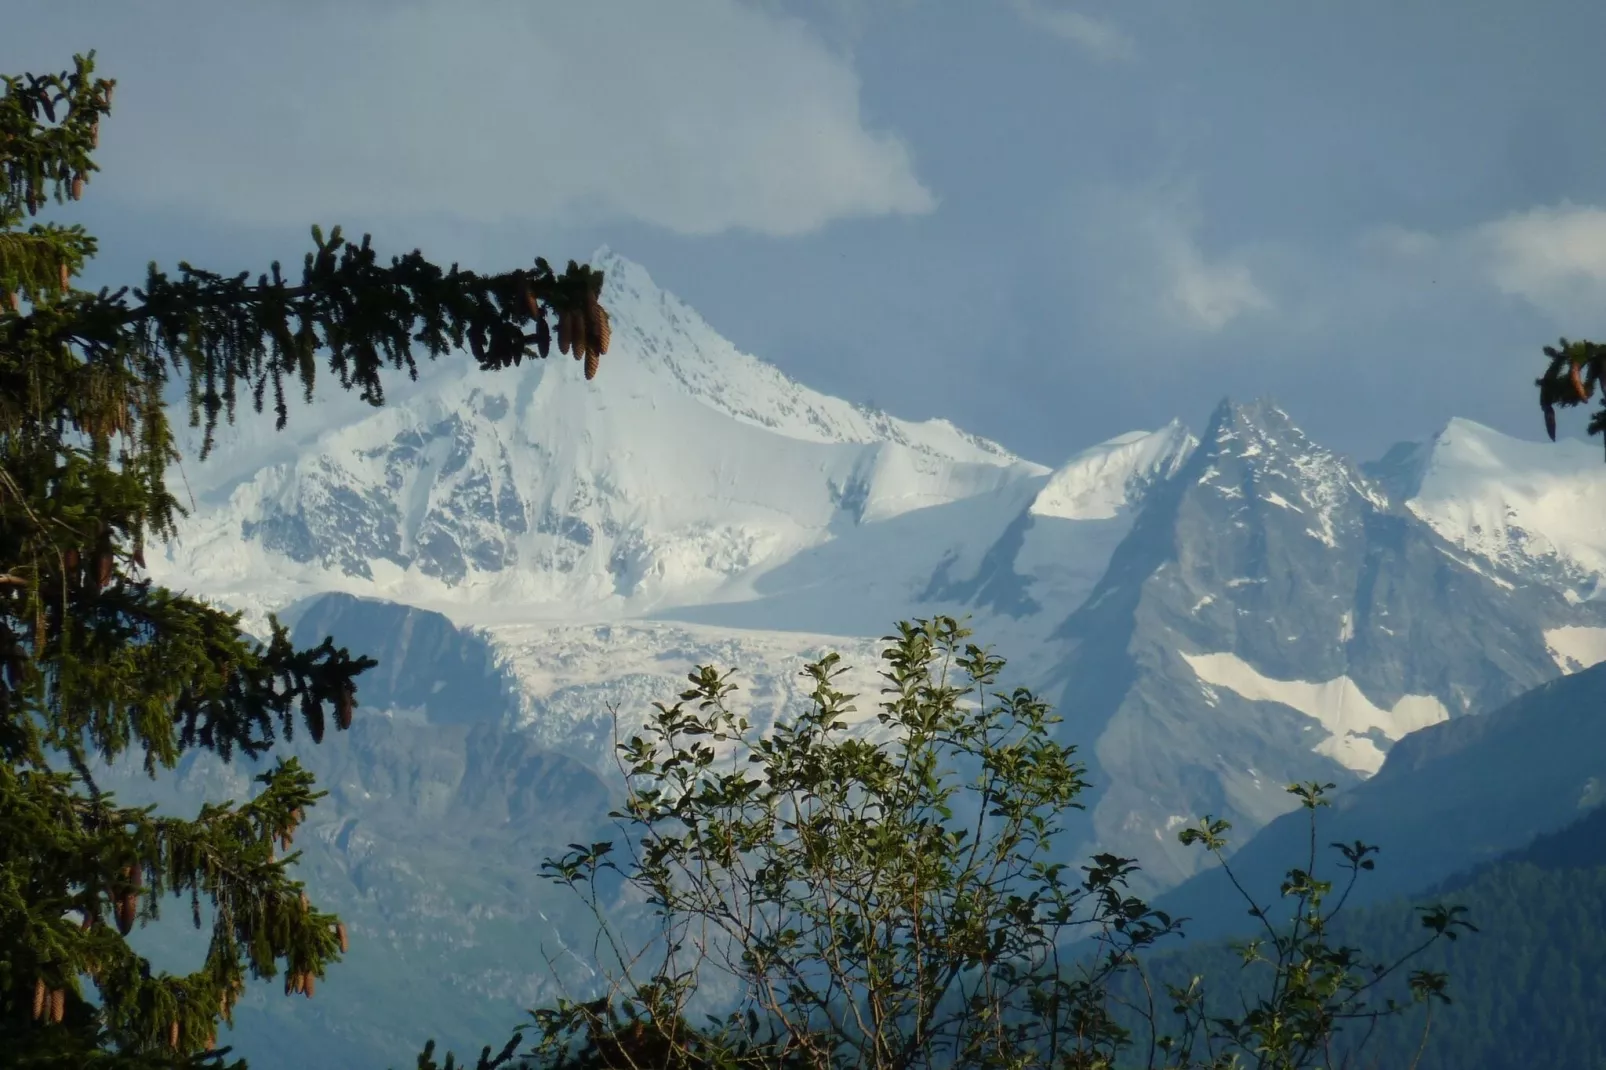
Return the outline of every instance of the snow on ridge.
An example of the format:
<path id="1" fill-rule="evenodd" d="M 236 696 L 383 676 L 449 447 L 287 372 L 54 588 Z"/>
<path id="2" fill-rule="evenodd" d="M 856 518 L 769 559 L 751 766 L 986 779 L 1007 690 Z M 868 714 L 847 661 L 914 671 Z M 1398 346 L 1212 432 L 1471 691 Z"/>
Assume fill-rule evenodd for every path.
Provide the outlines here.
<path id="1" fill-rule="evenodd" d="M 1225 688 L 1250 701 L 1271 702 L 1287 706 L 1317 721 L 1329 734 L 1312 749 L 1367 777 L 1378 772 L 1386 755 L 1371 737 L 1375 733 L 1392 742 L 1411 732 L 1448 719 L 1449 715 L 1441 701 L 1432 695 L 1404 695 L 1388 710 L 1375 705 L 1347 675 L 1323 682 L 1287 681 L 1266 677 L 1233 653 L 1182 655 L 1203 684 Z"/>
<path id="2" fill-rule="evenodd" d="M 1304 533 L 1331 549 L 1338 547 L 1338 522 L 1348 503 L 1359 499 L 1363 509 L 1388 510 L 1390 501 L 1382 486 L 1362 473 L 1348 458 L 1311 440 L 1280 407 L 1265 399 L 1246 404 L 1221 403 L 1206 434 L 1205 456 L 1226 466 L 1230 460 L 1240 462 L 1248 476 L 1249 486 L 1219 481 L 1223 469 L 1214 463 L 1207 465 L 1197 479 L 1201 484 L 1214 483 L 1215 492 L 1230 498 L 1244 497 L 1246 491 L 1260 501 L 1301 515 L 1308 522 Z"/>
<path id="3" fill-rule="evenodd" d="M 1112 519 L 1132 503 L 1133 495 L 1152 482 L 1173 476 L 1197 445 L 1197 441 L 1178 421 L 1174 420 L 1156 432 L 1131 431 L 1079 452 L 1052 474 L 1029 508 L 1030 515 L 1072 520 Z"/>
<path id="4" fill-rule="evenodd" d="M 946 419 L 907 421 L 821 393 L 796 382 L 775 367 L 741 351 L 717 333 L 696 311 L 657 286 L 644 268 L 603 247 L 596 251 L 591 264 L 606 273 L 604 303 L 609 307 L 616 341 L 622 335 L 635 343 L 642 360 L 663 371 L 681 389 L 704 404 L 738 420 L 805 441 L 862 444 L 891 441 L 917 451 L 968 462 L 1023 466 L 1041 475 L 1049 469 L 1021 459 L 998 444 L 963 431 Z"/>
<path id="5" fill-rule="evenodd" d="M 220 436 L 220 452 L 183 470 L 198 507 L 152 566 L 156 578 L 217 597 L 257 617 L 309 594 L 335 589 L 438 609 L 469 624 L 521 607 L 526 619 L 594 619 L 646 612 L 657 607 L 743 599 L 753 580 L 805 551 L 872 523 L 1025 484 L 1034 489 L 1048 471 L 939 420 L 913 424 L 820 395 L 737 350 L 680 302 L 656 289 L 642 269 L 603 250 L 597 261 L 607 273 L 615 336 L 598 381 L 586 382 L 569 360 L 549 359 L 488 375 L 459 354 L 427 367 L 418 384 L 401 382 L 387 406 L 375 410 L 341 394 L 293 412 L 287 435 L 273 431 L 271 414 L 246 418 Z"/>
<path id="6" fill-rule="evenodd" d="M 1507 567 L 1554 559 L 1586 573 L 1606 574 L 1606 533 L 1597 522 L 1606 508 L 1606 468 L 1595 445 L 1569 439 L 1554 443 L 1516 439 L 1470 420 L 1452 418 L 1423 452 L 1420 486 L 1405 506 L 1449 541 Z"/>

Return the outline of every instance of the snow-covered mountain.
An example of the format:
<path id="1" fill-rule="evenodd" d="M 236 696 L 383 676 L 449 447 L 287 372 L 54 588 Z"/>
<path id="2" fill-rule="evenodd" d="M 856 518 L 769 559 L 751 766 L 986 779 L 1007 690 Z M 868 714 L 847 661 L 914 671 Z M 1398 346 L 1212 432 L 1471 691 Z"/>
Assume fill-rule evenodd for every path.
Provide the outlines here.
<path id="1" fill-rule="evenodd" d="M 939 420 L 911 423 L 818 394 L 729 345 L 692 311 L 655 287 L 641 268 L 602 252 L 596 262 L 608 275 L 606 299 L 616 326 L 605 378 L 589 384 L 554 359 L 489 377 L 464 360 L 430 367 L 422 383 L 384 409 L 361 411 L 346 403 L 297 414 L 295 450 L 253 465 L 265 445 L 259 427 L 225 446 L 218 457 L 186 471 L 201 507 L 171 547 L 157 578 L 176 577 L 246 608 L 263 609 L 332 588 L 457 609 L 476 620 L 504 610 L 521 619 L 538 606 L 561 618 L 632 615 L 651 607 L 742 598 L 758 575 L 849 528 L 972 497 L 1045 475 L 1048 471 Z"/>
<path id="2" fill-rule="evenodd" d="M 1075 853 L 1106 849 L 1141 860 L 1151 892 L 1188 878 L 1201 859 L 1175 845 L 1175 826 L 1206 812 L 1231 819 L 1240 840 L 1288 810 L 1287 781 L 1364 782 L 1413 730 L 1495 708 L 1542 682 L 1606 659 L 1606 600 L 1594 596 L 1606 563 L 1606 538 L 1592 522 L 1606 505 L 1606 468 L 1593 447 L 1524 443 L 1464 421 L 1361 467 L 1311 441 L 1273 403 L 1222 404 L 1198 438 L 1179 422 L 1094 445 L 1054 468 L 1031 462 L 941 421 L 909 422 L 816 393 L 734 347 L 631 262 L 601 252 L 614 342 L 594 383 L 556 359 L 488 376 L 464 359 L 433 364 L 376 411 L 335 391 L 294 412 L 285 433 L 258 419 L 224 431 L 215 457 L 183 463 L 194 511 L 151 570 L 158 581 L 208 595 L 254 616 L 289 610 L 303 639 L 316 633 L 383 657 L 358 696 L 372 715 L 469 736 L 398 730 L 382 743 L 386 770 L 417 763 L 417 777 L 384 773 L 432 853 L 414 863 L 389 827 L 378 840 L 390 866 L 411 867 L 428 910 L 370 904 L 347 833 L 377 819 L 376 736 L 338 764 L 350 785 L 316 815 L 322 881 L 367 911 L 377 933 L 433 924 L 457 870 L 508 846 L 519 830 L 475 824 L 472 852 L 453 820 L 498 811 L 460 771 L 486 753 L 544 770 L 561 756 L 612 784 L 613 710 L 628 724 L 682 688 L 686 672 L 702 662 L 738 668 L 743 708 L 763 727 L 805 701 L 797 670 L 830 649 L 854 666 L 861 730 L 873 733 L 878 641 L 900 617 L 968 613 L 979 638 L 1009 658 L 1015 677 L 1057 703 L 1096 785 L 1087 813 L 1071 816 Z M 468 927 L 461 961 L 441 974 L 464 998 L 541 963 Z M 528 887 L 506 876 L 508 896 L 546 919 L 533 857 Z M 492 785 L 519 781 L 501 765 Z"/>
<path id="3" fill-rule="evenodd" d="M 1394 505 L 1383 484 L 1304 436 L 1281 409 L 1262 403 L 1221 406 L 1186 464 L 1151 495 L 1089 599 L 1063 622 L 1054 674 L 1062 705 L 1092 744 L 1104 786 L 1091 814 L 1090 844 L 1110 845 L 1145 860 L 1149 876 L 1163 886 L 1187 876 L 1202 860 L 1165 833 L 1205 812 L 1226 818 L 1245 836 L 1290 807 L 1282 786 L 1299 779 L 1353 784 L 1378 770 L 1390 746 L 1408 733 L 1451 717 L 1489 710 L 1559 673 L 1550 635 L 1563 628 L 1590 634 L 1601 622 L 1598 604 L 1581 604 L 1557 590 L 1453 544 L 1412 510 Z"/>
<path id="4" fill-rule="evenodd" d="M 1456 418 L 1427 443 L 1405 443 L 1368 468 L 1385 480 L 1404 506 L 1453 543 L 1514 571 L 1547 573 L 1558 582 L 1572 581 L 1573 597 L 1592 597 L 1596 580 L 1606 569 L 1606 531 L 1599 519 L 1606 514 L 1606 468 L 1597 445 L 1569 439 L 1556 443 L 1519 441 L 1471 421 Z"/>

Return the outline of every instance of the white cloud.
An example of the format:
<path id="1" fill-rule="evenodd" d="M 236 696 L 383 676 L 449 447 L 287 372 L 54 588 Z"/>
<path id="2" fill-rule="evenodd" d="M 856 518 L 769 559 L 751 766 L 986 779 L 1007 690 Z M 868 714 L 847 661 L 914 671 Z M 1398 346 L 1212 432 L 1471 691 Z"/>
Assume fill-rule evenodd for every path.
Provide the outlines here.
<path id="1" fill-rule="evenodd" d="M 21 17 L 35 54 L 43 41 L 64 49 L 58 65 L 85 41 L 101 42 L 100 67 L 120 80 L 116 113 L 106 129 L 103 186 L 248 222 L 336 220 L 345 215 L 439 215 L 483 222 L 636 219 L 690 235 L 742 229 L 775 235 L 803 234 L 839 218 L 931 211 L 935 204 L 901 139 L 866 125 L 855 71 L 800 21 L 736 0 L 586 0 L 492 0 L 468 5 L 432 0 L 350 0 L 337 5 L 296 4 L 293 18 L 279 5 L 169 4 L 156 13 L 138 6 L 39 8 L 39 18 Z"/>
<path id="2" fill-rule="evenodd" d="M 1147 287 L 1153 306 L 1149 313 L 1158 312 L 1175 325 L 1197 332 L 1216 333 L 1243 316 L 1272 310 L 1273 302 L 1256 280 L 1246 260 L 1236 253 L 1209 255 L 1201 244 L 1199 218 L 1190 198 L 1169 194 L 1127 195 L 1117 217 L 1124 215 L 1139 268 L 1152 280 Z"/>
<path id="3" fill-rule="evenodd" d="M 1432 235 L 1396 225 L 1386 225 L 1372 229 L 1361 236 L 1360 245 L 1363 251 L 1373 252 L 1400 259 L 1419 259 L 1436 253 L 1440 247 L 1440 241 Z"/>
<path id="4" fill-rule="evenodd" d="M 1375 229 L 1363 237 L 1362 248 L 1382 255 L 1424 280 L 1480 288 L 1490 286 L 1566 323 L 1600 325 L 1606 302 L 1606 208 L 1566 203 L 1534 207 L 1477 225 L 1438 235 L 1391 225 Z"/>
<path id="5" fill-rule="evenodd" d="M 1501 291 L 1521 297 L 1544 311 L 1566 318 L 1589 314 L 1593 320 L 1606 296 L 1606 208 L 1565 204 L 1552 207 L 1538 207 L 1479 226 L 1470 237 L 1483 256 L 1490 278 Z"/>
<path id="6" fill-rule="evenodd" d="M 1111 22 L 1063 6 L 1050 0 L 1014 0 L 1014 7 L 1021 18 L 1029 25 L 1077 45 L 1103 59 L 1131 59 L 1135 52 L 1135 48 L 1130 38 Z"/>
<path id="7" fill-rule="evenodd" d="M 1127 339 L 1143 335 L 1147 344 L 1216 334 L 1256 317 L 1281 310 L 1256 273 L 1257 251 L 1241 247 L 1214 248 L 1207 242 L 1195 196 L 1185 183 L 1179 188 L 1124 189 L 1109 186 L 1071 190 L 1045 223 L 1043 240 L 1053 247 L 1063 287 L 1075 298 L 1078 323 Z"/>
<path id="8" fill-rule="evenodd" d="M 1272 302 L 1256 282 L 1247 264 L 1227 259 L 1207 260 L 1192 234 L 1180 229 L 1172 229 L 1157 236 L 1161 263 L 1168 285 L 1165 292 L 1173 314 L 1197 328 L 1211 332 L 1218 331 L 1243 315 L 1270 310 Z"/>

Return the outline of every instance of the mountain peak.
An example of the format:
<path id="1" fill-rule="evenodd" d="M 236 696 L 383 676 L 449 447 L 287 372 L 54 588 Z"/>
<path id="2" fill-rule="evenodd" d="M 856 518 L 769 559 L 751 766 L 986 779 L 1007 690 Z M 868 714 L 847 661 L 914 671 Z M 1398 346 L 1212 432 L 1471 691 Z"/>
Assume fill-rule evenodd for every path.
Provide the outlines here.
<path id="1" fill-rule="evenodd" d="M 1132 431 L 1079 452 L 1054 472 L 1030 506 L 1030 515 L 1076 520 L 1112 518 L 1131 505 L 1148 487 L 1177 473 L 1199 442 L 1178 420 L 1174 420 L 1153 432 Z"/>
<path id="2" fill-rule="evenodd" d="M 1269 438 L 1286 439 L 1292 435 L 1297 442 L 1309 443 L 1304 434 L 1293 422 L 1289 415 L 1271 398 L 1263 397 L 1247 402 L 1237 402 L 1225 397 L 1213 411 L 1203 438 L 1204 444 L 1220 446 L 1236 442 L 1241 444 Z"/>
<path id="3" fill-rule="evenodd" d="M 1243 404 L 1226 399 L 1218 406 L 1189 467 L 1190 481 L 1235 504 L 1265 503 L 1289 514 L 1310 536 L 1327 545 L 1335 545 L 1335 528 L 1341 514 L 1354 518 L 1351 502 L 1375 509 L 1388 509 L 1388 496 L 1347 459 L 1311 440 L 1273 400 L 1264 398 Z"/>
<path id="4" fill-rule="evenodd" d="M 996 443 L 962 431 L 944 418 L 913 422 L 820 393 L 792 379 L 776 367 L 741 351 L 716 331 L 700 314 L 657 284 L 645 268 L 602 245 L 593 256 L 593 266 L 605 273 L 604 296 L 614 328 L 614 351 L 604 358 L 604 374 L 622 365 L 632 369 L 623 374 L 651 379 L 633 389 L 650 393 L 668 387 L 734 419 L 791 438 L 812 442 L 861 445 L 891 441 L 921 453 L 963 461 L 1000 465 L 1026 464 L 1045 473 L 1049 470 L 1024 461 Z"/>
<path id="5" fill-rule="evenodd" d="M 319 587 L 441 606 L 472 615 L 485 605 L 632 607 L 711 596 L 712 590 L 741 585 L 835 535 L 846 524 L 865 524 L 985 494 L 1049 472 L 943 420 L 909 422 L 814 391 L 737 348 L 632 262 L 604 248 L 596 256 L 615 330 L 600 382 L 587 383 L 569 362 L 555 359 L 488 377 L 459 356 L 382 410 L 329 408 L 315 436 L 275 441 L 300 447 L 287 454 L 244 449 L 169 550 L 166 574 L 202 577 L 240 606 L 267 610 Z"/>
<path id="6" fill-rule="evenodd" d="M 1552 578 L 1567 585 L 1591 586 L 1589 577 L 1606 574 L 1606 541 L 1596 521 L 1606 507 L 1606 469 L 1595 446 L 1575 440 L 1548 442 L 1519 439 L 1465 418 L 1453 418 L 1429 442 L 1397 446 L 1369 468 L 1390 481 L 1398 499 L 1449 541 L 1505 567 L 1524 571 L 1559 572 Z"/>

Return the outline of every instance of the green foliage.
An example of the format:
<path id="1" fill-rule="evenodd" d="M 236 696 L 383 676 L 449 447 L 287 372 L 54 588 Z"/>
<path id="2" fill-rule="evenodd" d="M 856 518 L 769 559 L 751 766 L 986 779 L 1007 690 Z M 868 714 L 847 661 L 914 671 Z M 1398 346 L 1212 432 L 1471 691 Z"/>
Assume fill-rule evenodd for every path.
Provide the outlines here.
<path id="1" fill-rule="evenodd" d="M 1597 810 L 1568 829 L 1538 841 L 1514 857 L 1489 864 L 1439 890 L 1452 895 L 1479 921 L 1476 939 L 1434 942 L 1413 964 L 1420 970 L 1455 977 L 1454 1000 L 1433 998 L 1420 1013 L 1377 1020 L 1364 1053 L 1345 1050 L 1353 1065 L 1424 1070 L 1516 1070 L 1531 1067 L 1594 1067 L 1606 1062 L 1606 951 L 1606 810 Z M 1400 957 L 1422 942 L 1424 907 L 1418 903 L 1395 901 L 1352 912 L 1333 926 L 1334 939 L 1365 947 L 1384 960 Z M 1148 964 L 1152 976 L 1182 985 L 1195 975 L 1245 979 L 1246 994 L 1262 980 L 1239 972 L 1240 955 L 1223 943 L 1160 955 Z M 1385 981 L 1400 998 L 1408 998 L 1407 977 Z"/>
<path id="2" fill-rule="evenodd" d="M 95 78 L 92 57 L 77 57 L 72 72 L 6 77 L 0 103 L 0 1048 L 10 1065 L 141 1067 L 221 1061 L 210 1049 L 248 979 L 284 974 L 286 991 L 310 996 L 347 938 L 338 918 L 313 908 L 292 876 L 294 831 L 322 793 L 293 759 L 269 768 L 254 799 L 206 806 L 191 820 L 123 806 L 97 786 L 90 765 L 138 753 L 153 777 L 191 748 L 260 755 L 300 725 L 315 739 L 352 721 L 358 675 L 373 664 L 331 644 L 297 651 L 276 621 L 265 644 L 241 632 L 238 616 L 154 585 L 143 573 L 146 540 L 170 533 L 179 508 L 164 479 L 176 447 L 162 399 L 171 374 L 188 385 L 192 424 L 204 424 L 207 446 L 221 417 L 232 419 L 243 388 L 259 412 L 270 387 L 281 426 L 288 416 L 285 380 L 293 375 L 310 396 L 320 353 L 341 385 L 380 405 L 382 369 L 414 371 L 414 348 L 435 356 L 466 341 L 484 367 L 502 367 L 548 351 L 556 316 L 561 350 L 593 363 L 608 341 L 599 274 L 574 264 L 559 278 L 548 265 L 491 276 L 433 266 L 416 251 L 382 266 L 366 237 L 356 246 L 317 231 L 299 285 L 290 285 L 277 265 L 254 282 L 182 265 L 175 280 L 152 266 L 143 289 L 82 293 L 70 284 L 96 249 L 81 227 L 27 223 L 48 204 L 79 200 L 91 175 L 100 122 L 110 111 L 114 83 Z M 187 897 L 195 925 L 212 927 L 206 958 L 185 976 L 154 974 L 125 938 L 169 896 Z"/>
<path id="3" fill-rule="evenodd" d="M 1261 930 L 1255 938 L 1231 946 L 1236 969 L 1218 969 L 1210 975 L 1219 983 L 1223 974 L 1233 979 L 1222 992 L 1211 992 L 1200 973 L 1159 982 L 1173 1004 L 1173 1032 L 1158 1031 L 1152 1005 L 1144 1007 L 1144 1023 L 1155 1046 L 1176 1057 L 1179 1065 L 1234 1066 L 1243 1064 L 1277 1070 L 1317 1065 L 1341 1066 L 1360 1049 L 1352 1040 L 1357 1025 L 1373 1030 L 1380 1022 L 1399 1018 L 1408 1006 L 1448 1002 L 1446 973 L 1417 967 L 1403 976 L 1403 985 L 1390 985 L 1409 963 L 1440 942 L 1454 942 L 1464 931 L 1475 931 L 1461 906 L 1434 905 L 1420 910 L 1419 940 L 1388 958 L 1371 959 L 1358 947 L 1335 940 L 1334 927 L 1360 874 L 1374 869 L 1377 847 L 1360 842 L 1332 844 L 1342 859 L 1343 889 L 1333 901 L 1334 882 L 1317 876 L 1318 810 L 1330 804 L 1326 796 L 1333 785 L 1312 782 L 1288 787 L 1309 816 L 1308 853 L 1301 867 L 1289 870 L 1279 889 L 1283 910 L 1262 904 L 1239 883 L 1225 857 L 1227 822 L 1206 818 L 1180 834 L 1183 843 L 1204 846 L 1224 868 Z M 1235 1013 L 1222 1014 L 1223 1003 L 1234 1007 Z M 1340 1036 L 1340 1026 L 1351 1028 L 1350 1037 Z M 1409 1001 L 1394 992 L 1401 987 Z"/>
<path id="4" fill-rule="evenodd" d="M 888 640 L 879 713 L 854 726 L 852 697 L 838 690 L 839 658 L 831 654 L 804 670 L 814 685 L 809 709 L 762 737 L 729 705 L 730 675 L 704 666 L 674 705 L 657 704 L 644 730 L 616 747 L 629 790 L 618 812 L 625 839 L 577 845 L 544 868 L 592 905 L 600 928 L 601 991 L 532 1011 L 535 1039 L 523 1057 L 529 1065 L 598 1070 L 721 1067 L 905 1070 L 930 1068 L 1311 1067 L 1345 1026 L 1401 1013 L 1400 1002 L 1367 1003 L 1368 991 L 1421 950 L 1381 967 L 1329 939 L 1331 885 L 1313 876 L 1314 861 L 1290 873 L 1281 893 L 1298 914 L 1291 931 L 1273 926 L 1242 957 L 1270 967 L 1273 982 L 1263 996 L 1234 1015 L 1195 978 L 1156 998 L 1141 963 L 1179 925 L 1126 891 L 1134 861 L 1104 854 L 1073 870 L 1056 849 L 1064 813 L 1078 807 L 1087 783 L 1074 747 L 1055 741 L 1058 717 L 1027 689 L 999 690 L 1004 662 L 971 642 L 956 620 L 904 623 Z M 628 946 L 607 922 L 621 885 L 626 899 L 648 903 L 660 924 L 654 940 Z M 1221 856 L 1227 825 L 1207 818 L 1181 837 Z M 1428 943 L 1453 938 L 1465 924 L 1452 909 L 1429 915 Z M 1443 997 L 1443 977 L 1419 970 L 1410 981 L 1420 999 Z M 1371 848 L 1355 844 L 1344 851 L 1353 878 L 1371 867 Z M 1325 802 L 1323 785 L 1292 787 L 1313 815 Z"/>
<path id="5" fill-rule="evenodd" d="M 1546 346 L 1543 353 L 1550 362 L 1544 374 L 1535 381 L 1547 433 L 1554 442 L 1557 433 L 1556 406 L 1571 407 L 1587 403 L 1606 374 L 1606 346 L 1588 341 L 1572 341 L 1561 337 L 1557 346 Z M 1601 409 L 1592 414 L 1587 430 L 1588 435 L 1606 434 L 1606 391 L 1602 391 Z"/>
<path id="6" fill-rule="evenodd" d="M 724 1052 L 770 1041 L 754 1034 L 760 1021 L 783 1036 L 782 1050 L 815 1065 L 1007 1065 L 1026 1050 L 1070 1043 L 1075 1030 L 1089 1053 L 1109 1049 L 1118 1039 L 1091 993 L 1131 948 L 1151 941 L 1169 926 L 1122 892 L 1129 861 L 1104 857 L 1077 883 L 1046 852 L 1085 784 L 1072 748 L 1051 741 L 1052 713 L 1028 692 L 991 693 L 1004 662 L 967 643 L 956 621 L 905 625 L 887 654 L 879 742 L 848 730 L 852 698 L 834 686 L 842 671 L 833 655 L 811 666 L 812 707 L 767 738 L 753 738 L 747 721 L 729 710 L 730 678 L 704 667 L 674 706 L 659 705 L 645 732 L 619 746 L 630 794 L 619 817 L 635 828 L 628 868 L 619 868 L 611 842 L 581 847 L 547 866 L 555 880 L 589 892 L 604 872 L 620 873 L 658 913 L 662 926 L 652 966 L 616 945 L 614 991 L 600 1003 L 565 1004 L 536 1018 L 548 1051 L 559 1051 L 575 1032 L 607 1028 L 603 1015 L 620 1004 L 652 1025 L 684 1021 L 692 991 L 715 974 L 734 982 L 741 996 L 715 1035 L 693 1034 Z M 1113 952 L 1085 978 L 1064 977 L 1058 951 L 1079 925 L 1107 928 Z"/>

